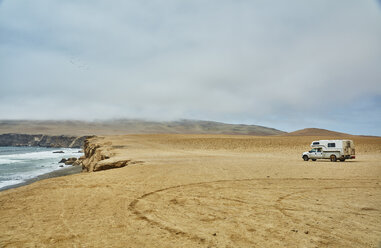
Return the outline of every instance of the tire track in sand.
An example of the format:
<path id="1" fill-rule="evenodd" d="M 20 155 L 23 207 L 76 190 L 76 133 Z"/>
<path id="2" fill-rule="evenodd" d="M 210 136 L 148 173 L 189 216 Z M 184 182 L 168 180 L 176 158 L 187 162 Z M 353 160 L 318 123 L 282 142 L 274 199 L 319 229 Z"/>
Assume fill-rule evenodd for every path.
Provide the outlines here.
<path id="1" fill-rule="evenodd" d="M 199 243 L 206 244 L 205 238 L 200 237 L 194 234 L 191 234 L 167 225 L 158 221 L 151 219 L 145 215 L 137 209 L 137 205 L 139 202 L 141 200 L 157 193 L 175 189 L 194 186 L 198 186 L 216 183 L 235 182 L 254 181 L 258 180 L 259 181 L 268 181 L 272 179 L 260 178 L 251 178 L 249 179 L 222 180 L 211 181 L 195 183 L 178 185 L 164 188 L 146 193 L 135 199 L 129 204 L 129 210 L 141 220 L 145 221 L 161 229 L 165 230 L 174 235 L 183 236 L 181 237 L 187 238 Z M 291 178 L 285 179 L 275 179 L 278 180 L 295 180 Z M 306 180 L 312 180 L 310 179 L 303 179 Z M 210 242 L 209 245 L 213 245 Z"/>
<path id="2" fill-rule="evenodd" d="M 325 187 L 313 189 L 312 188 L 298 191 L 287 194 L 279 197 L 276 201 L 275 208 L 286 217 L 290 219 L 294 224 L 300 224 L 300 221 L 296 218 L 295 218 L 290 214 L 286 212 L 291 211 L 307 211 L 319 213 L 328 213 L 328 211 L 319 211 L 311 209 L 306 210 L 306 209 L 299 210 L 285 207 L 282 202 L 287 199 L 291 198 L 297 195 L 303 195 L 304 193 L 313 191 L 317 192 L 321 192 L 326 190 L 349 189 L 381 189 L 379 186 L 375 187 L 363 186 L 339 186 L 335 187 Z M 349 236 L 338 233 L 335 233 L 335 236 L 341 238 L 339 239 L 348 241 L 352 244 L 362 245 L 360 246 L 362 247 L 369 245 L 369 244 Z M 323 228 L 316 224 L 308 224 L 313 228 L 322 232 L 330 236 L 331 231 Z M 351 216 L 349 215 L 354 213 L 350 212 L 346 213 L 344 211 L 343 214 L 346 214 L 348 219 Z M 358 214 L 361 215 L 366 215 L 364 214 Z M 352 181 L 351 179 L 347 181 Z M 355 247 L 361 247 L 357 246 Z"/>
<path id="3" fill-rule="evenodd" d="M 81 247 L 81 244 L 78 239 L 79 239 L 78 233 L 77 235 L 75 231 L 70 226 L 67 221 L 66 212 L 66 205 L 65 203 L 68 199 L 66 190 L 61 199 L 60 209 L 60 215 L 59 213 L 60 218 L 59 218 L 65 228 L 69 233 L 70 234 L 67 238 L 66 236 L 65 239 L 70 239 L 73 243 L 72 242 L 72 247 L 77 248 L 77 247 Z"/>
<path id="4" fill-rule="evenodd" d="M 197 186 L 202 186 L 210 184 L 229 183 L 251 181 L 299 181 L 312 180 L 322 182 L 329 180 L 330 181 L 361 181 L 361 179 L 352 180 L 342 179 L 326 179 L 296 178 L 269 179 L 264 178 L 251 178 L 247 179 L 221 180 L 203 182 L 187 184 L 183 184 L 159 189 L 154 191 L 148 192 L 130 202 L 129 209 L 139 219 L 147 222 L 152 225 L 164 230 L 165 230 L 174 235 L 181 236 L 199 243 L 204 244 L 213 245 L 213 243 L 207 241 L 206 239 L 195 234 L 189 233 L 168 225 L 159 221 L 146 216 L 143 212 L 138 209 L 137 204 L 144 199 L 155 194 L 171 190 Z M 321 188 L 301 187 L 292 187 L 288 190 L 298 190 L 282 196 L 281 196 L 276 200 L 273 207 L 283 215 L 295 223 L 300 223 L 300 221 L 292 217 L 287 211 L 292 211 L 296 209 L 287 208 L 282 201 L 298 194 L 301 194 L 312 191 L 320 191 L 333 189 L 354 188 L 373 188 L 380 189 L 380 187 L 363 187 L 365 186 L 351 187 L 339 186 L 337 187 L 325 187 Z M 365 244 L 349 237 L 340 234 L 340 238 L 347 241 L 361 245 L 365 245 Z M 330 231 L 313 224 L 312 227 L 317 229 L 324 233 L 328 233 Z M 248 204 L 244 201 L 238 201 L 243 204 Z M 268 185 L 262 189 L 269 189 Z M 256 187 L 256 189 L 260 189 L 263 187 Z M 366 181 L 374 181 L 368 179 Z"/>

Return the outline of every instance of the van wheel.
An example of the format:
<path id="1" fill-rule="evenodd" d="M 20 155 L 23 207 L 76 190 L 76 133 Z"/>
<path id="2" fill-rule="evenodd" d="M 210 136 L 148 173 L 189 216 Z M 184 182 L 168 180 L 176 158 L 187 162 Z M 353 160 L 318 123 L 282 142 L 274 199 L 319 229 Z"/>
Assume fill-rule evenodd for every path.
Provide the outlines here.
<path id="1" fill-rule="evenodd" d="M 344 162 L 345 160 L 345 158 L 340 158 L 340 160 L 339 158 L 340 162 Z"/>
<path id="2" fill-rule="evenodd" d="M 307 155 L 304 155 L 303 158 L 304 161 L 308 161 L 309 159 Z"/>
<path id="3" fill-rule="evenodd" d="M 335 155 L 331 155 L 330 158 L 331 162 L 336 162 L 337 161 L 337 157 Z"/>
<path id="4" fill-rule="evenodd" d="M 312 159 L 312 161 L 316 161 L 316 159 Z"/>

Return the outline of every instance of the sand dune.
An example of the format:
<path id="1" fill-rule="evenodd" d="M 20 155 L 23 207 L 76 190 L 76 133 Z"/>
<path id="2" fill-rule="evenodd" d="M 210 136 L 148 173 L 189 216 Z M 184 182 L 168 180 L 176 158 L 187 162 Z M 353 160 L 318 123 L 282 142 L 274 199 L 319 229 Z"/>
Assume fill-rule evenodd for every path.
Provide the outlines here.
<path id="1" fill-rule="evenodd" d="M 122 168 L 91 173 L 85 173 L 40 181 L 27 186 L 0 192 L 0 247 L 232 247 L 377 247 L 381 239 L 381 138 L 353 137 L 357 147 L 357 160 L 333 163 L 328 161 L 306 162 L 301 159 L 301 153 L 309 148 L 311 137 L 295 136 L 273 136 L 269 137 L 212 135 L 123 135 L 92 138 L 91 142 L 112 155 L 111 160 L 131 160 L 140 162 Z"/>

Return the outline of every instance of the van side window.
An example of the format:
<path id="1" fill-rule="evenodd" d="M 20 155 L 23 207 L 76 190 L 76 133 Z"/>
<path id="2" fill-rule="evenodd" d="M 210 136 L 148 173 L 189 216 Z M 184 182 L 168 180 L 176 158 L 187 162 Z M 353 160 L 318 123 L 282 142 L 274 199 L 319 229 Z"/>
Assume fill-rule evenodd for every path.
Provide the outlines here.
<path id="1" fill-rule="evenodd" d="M 313 145 L 319 145 L 319 142 L 313 142 Z"/>
<path id="2" fill-rule="evenodd" d="M 335 143 L 328 143 L 328 147 L 335 147 Z"/>

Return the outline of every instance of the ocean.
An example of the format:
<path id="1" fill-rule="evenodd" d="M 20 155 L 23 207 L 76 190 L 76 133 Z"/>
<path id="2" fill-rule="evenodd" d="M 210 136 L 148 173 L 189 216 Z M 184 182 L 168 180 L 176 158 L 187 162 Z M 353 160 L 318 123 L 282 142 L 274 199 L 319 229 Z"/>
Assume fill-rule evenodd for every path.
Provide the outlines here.
<path id="1" fill-rule="evenodd" d="M 57 163 L 63 158 L 76 157 L 78 158 L 84 154 L 80 153 L 80 149 L 66 148 L 54 148 L 32 147 L 0 147 L 0 190 L 5 187 L 25 182 L 28 180 L 47 173 L 62 169 L 66 167 L 70 167 L 72 165 L 67 165 Z M 55 151 L 62 151 L 65 153 L 52 153 Z M 58 167 L 62 165 L 65 167 Z"/>

